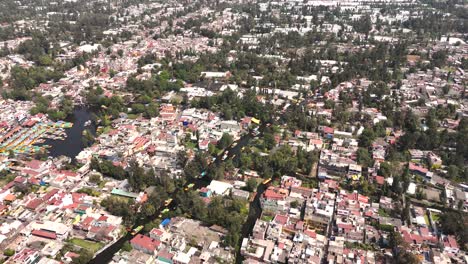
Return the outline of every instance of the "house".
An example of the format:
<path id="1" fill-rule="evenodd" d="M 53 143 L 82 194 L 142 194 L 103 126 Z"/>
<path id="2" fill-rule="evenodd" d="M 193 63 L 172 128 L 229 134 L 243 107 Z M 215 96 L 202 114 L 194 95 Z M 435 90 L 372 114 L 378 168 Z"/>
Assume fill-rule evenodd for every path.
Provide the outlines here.
<path id="1" fill-rule="evenodd" d="M 209 149 L 208 148 L 210 141 L 205 139 L 205 140 L 200 141 L 199 144 L 199 148 L 201 151 L 205 151 Z"/>
<path id="2" fill-rule="evenodd" d="M 141 234 L 138 234 L 132 239 L 130 241 L 131 246 L 135 249 L 143 252 L 150 255 L 155 255 L 160 247 L 161 245 L 161 241 L 157 240 Z"/>
<path id="3" fill-rule="evenodd" d="M 202 77 L 210 79 L 221 79 L 228 78 L 232 75 L 231 74 L 228 70 L 227 72 L 201 72 L 201 77 Z"/>
<path id="4" fill-rule="evenodd" d="M 158 228 L 154 228 L 150 231 L 149 236 L 150 234 L 150 238 L 161 241 L 162 242 L 168 241 L 171 235 L 163 229 Z"/>
<path id="5" fill-rule="evenodd" d="M 362 167 L 360 165 L 354 164 L 349 164 L 348 171 L 348 177 L 355 181 L 360 179 L 362 171 Z"/>
<path id="6" fill-rule="evenodd" d="M 330 223 L 334 210 L 336 193 L 319 191 L 318 189 L 313 189 L 313 193 L 311 197 L 307 200 L 304 215 L 304 220 L 308 225 L 310 227 L 315 227 L 324 229 L 327 228 Z"/>
<path id="7" fill-rule="evenodd" d="M 220 122 L 220 129 L 223 131 L 238 132 L 240 131 L 241 127 L 237 121 L 233 120 L 223 120 L 225 121 Z"/>
<path id="8" fill-rule="evenodd" d="M 444 251 L 449 253 L 456 254 L 460 251 L 459 246 L 454 236 L 453 235 L 449 235 L 447 236 L 443 236 L 441 239 L 444 246 Z"/>
<path id="9" fill-rule="evenodd" d="M 285 189 L 280 188 L 276 188 L 273 186 L 269 186 L 262 195 L 260 199 L 261 206 L 264 211 L 270 211 L 274 212 L 280 210 L 284 210 L 286 205 L 285 200 L 288 195 L 288 191 Z"/>
<path id="10" fill-rule="evenodd" d="M 268 227 L 268 222 L 264 221 L 258 218 L 253 228 L 253 230 L 252 235 L 254 239 L 265 239 L 266 232 Z"/>
<path id="11" fill-rule="evenodd" d="M 322 129 L 322 134 L 325 138 L 330 139 L 332 139 L 334 135 L 334 129 L 332 127 L 324 126 Z"/>
<path id="12" fill-rule="evenodd" d="M 124 252 L 117 257 L 121 260 L 117 263 L 128 263 L 145 264 L 151 264 L 155 263 L 155 256 L 147 254 L 137 250 L 134 249 L 129 252 Z M 110 262 L 112 263 L 116 263 L 117 262 Z"/>
<path id="13" fill-rule="evenodd" d="M 37 199 L 34 199 L 27 203 L 26 208 L 32 211 L 35 211 L 39 209 L 39 207 L 44 201 L 41 199 L 35 198 Z"/>
<path id="14" fill-rule="evenodd" d="M 174 258 L 174 254 L 171 253 L 165 250 L 162 250 L 158 252 L 156 259 L 156 264 L 171 264 L 173 263 L 172 259 Z"/>
<path id="15" fill-rule="evenodd" d="M 430 150 L 427 154 L 427 158 L 428 162 L 431 167 L 440 167 L 442 164 L 442 158 L 431 151 Z"/>
<path id="16" fill-rule="evenodd" d="M 424 176 L 428 173 L 428 169 L 425 168 L 412 162 L 409 162 L 409 171 L 412 173 L 417 174 L 423 176 Z"/>
<path id="17" fill-rule="evenodd" d="M 57 222 L 45 221 L 43 222 L 32 222 L 30 225 L 32 230 L 31 234 L 42 237 L 44 237 L 52 239 L 66 239 L 72 228 L 72 227 L 62 223 Z"/>
<path id="18" fill-rule="evenodd" d="M 202 197 L 207 197 L 205 198 L 211 197 L 212 193 L 212 191 L 206 187 L 202 187 L 199 191 L 199 192 Z"/>
<path id="19" fill-rule="evenodd" d="M 309 145 L 307 150 L 309 151 L 318 150 L 322 149 L 323 145 L 323 143 L 321 139 L 315 139 L 313 138 L 309 140 Z"/>
<path id="20" fill-rule="evenodd" d="M 210 184 L 210 185 L 207 186 L 207 189 L 211 191 L 213 194 L 218 195 L 225 195 L 229 194 L 229 192 L 233 187 L 233 185 L 229 183 L 215 180 L 212 180 Z"/>
<path id="21" fill-rule="evenodd" d="M 90 228 L 88 232 L 86 237 L 89 239 L 100 241 L 104 241 L 106 242 L 115 240 L 118 236 L 119 230 L 116 226 L 101 222 L 100 223 L 98 219 Z"/>
<path id="22" fill-rule="evenodd" d="M 236 189 L 232 189 L 231 194 L 231 195 L 233 198 L 249 200 L 248 199 L 250 195 L 250 192 L 242 190 Z"/>
<path id="23" fill-rule="evenodd" d="M 293 177 L 285 175 L 281 177 L 281 186 L 284 188 L 288 188 L 288 189 L 292 187 L 299 187 L 302 185 L 302 181 Z"/>
<path id="24" fill-rule="evenodd" d="M 379 202 L 379 207 L 385 210 L 392 210 L 394 206 L 392 198 L 384 196 L 381 196 Z"/>
<path id="25" fill-rule="evenodd" d="M 409 154 L 410 152 L 411 160 L 416 161 L 421 161 L 424 157 L 424 152 L 418 149 L 412 149 L 408 150 Z"/>
<path id="26" fill-rule="evenodd" d="M 247 117 L 242 118 L 240 122 L 241 127 L 244 129 L 248 129 L 248 128 L 252 122 L 252 117 L 251 117 L 245 116 Z"/>
<path id="27" fill-rule="evenodd" d="M 378 185 L 381 186 L 383 186 L 385 182 L 385 178 L 382 176 L 376 175 L 372 177 L 374 182 Z"/>
<path id="28" fill-rule="evenodd" d="M 37 262 L 40 256 L 38 251 L 33 249 L 27 248 L 25 248 L 15 254 L 12 259 L 13 260 L 12 263 L 20 263 L 31 264 Z"/>
<path id="29" fill-rule="evenodd" d="M 44 230 L 33 230 L 31 233 L 32 235 L 40 237 L 49 239 L 53 239 L 53 240 L 57 239 L 57 235 L 53 232 L 51 232 Z"/>

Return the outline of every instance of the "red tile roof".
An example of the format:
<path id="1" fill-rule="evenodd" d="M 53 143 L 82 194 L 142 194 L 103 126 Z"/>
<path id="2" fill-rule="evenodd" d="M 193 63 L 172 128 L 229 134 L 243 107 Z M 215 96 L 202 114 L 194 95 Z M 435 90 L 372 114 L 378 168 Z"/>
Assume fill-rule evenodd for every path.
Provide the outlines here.
<path id="1" fill-rule="evenodd" d="M 133 238 L 130 242 L 131 244 L 136 246 L 140 248 L 143 248 L 149 251 L 154 251 L 160 246 L 161 242 L 161 241 L 153 239 L 149 237 L 144 235 L 139 234 Z"/>
<path id="2" fill-rule="evenodd" d="M 5 201 L 10 201 L 10 202 L 15 200 L 16 198 L 16 196 L 10 193 L 11 194 L 7 194 L 4 198 Z"/>
<path id="3" fill-rule="evenodd" d="M 157 236 L 161 236 L 163 233 L 163 231 L 159 229 L 155 228 L 153 228 L 150 232 L 150 233 L 155 235 Z"/>
<path id="4" fill-rule="evenodd" d="M 30 201 L 26 206 L 27 209 L 33 210 L 37 209 L 37 207 L 43 203 L 43 200 L 41 199 L 34 199 Z"/>
<path id="5" fill-rule="evenodd" d="M 317 235 L 315 231 L 309 229 L 304 231 L 304 235 L 305 235 L 311 238 L 316 238 Z"/>
<path id="6" fill-rule="evenodd" d="M 425 168 L 417 165 L 411 162 L 409 164 L 409 170 L 414 171 L 416 171 L 424 174 L 428 172 L 428 169 Z"/>
<path id="7" fill-rule="evenodd" d="M 28 162 L 25 165 L 30 168 L 36 170 L 40 168 L 44 162 L 43 162 L 39 160 L 32 160 Z"/>
<path id="8" fill-rule="evenodd" d="M 282 194 L 275 189 L 275 188 L 271 186 L 264 192 L 263 197 L 268 200 L 282 200 L 287 196 L 284 194 Z"/>
<path id="9" fill-rule="evenodd" d="M 42 230 L 33 230 L 32 233 L 32 235 L 38 236 L 40 237 L 52 239 L 56 239 L 57 237 L 57 235 L 53 232 L 46 231 Z"/>
<path id="10" fill-rule="evenodd" d="M 455 248 L 459 248 L 458 244 L 455 239 L 454 236 L 448 236 L 444 238 L 444 246 L 447 247 Z"/>
<path id="11" fill-rule="evenodd" d="M 73 259 L 74 258 L 76 258 L 80 256 L 79 254 L 78 254 L 70 251 L 66 253 L 65 256 L 65 257 Z"/>
<path id="12" fill-rule="evenodd" d="M 289 217 L 287 216 L 282 215 L 278 214 L 276 216 L 275 214 L 274 222 L 281 225 L 286 225 L 288 223 Z"/>
<path id="13" fill-rule="evenodd" d="M 26 261 L 29 257 L 37 252 L 37 250 L 32 249 L 28 248 L 24 248 L 19 252 L 14 255 L 13 259 L 15 263 L 22 263 Z"/>
<path id="14" fill-rule="evenodd" d="M 332 189 L 335 189 L 339 187 L 337 186 L 339 186 L 337 181 L 329 179 L 326 179 L 324 182 L 329 185 L 327 186 Z"/>
<path id="15" fill-rule="evenodd" d="M 334 129 L 330 127 L 326 126 L 324 127 L 323 128 L 323 132 L 327 134 L 332 134 L 334 133 Z"/>
<path id="16" fill-rule="evenodd" d="M 43 196 L 43 200 L 46 201 L 47 201 L 56 194 L 58 193 L 59 189 L 54 189 L 50 191 L 45 195 Z"/>
<path id="17" fill-rule="evenodd" d="M 95 219 L 91 217 L 86 217 L 81 223 L 81 225 L 80 223 L 82 229 L 87 230 L 89 229 L 89 227 Z"/>
<path id="18" fill-rule="evenodd" d="M 380 185 L 384 185 L 385 179 L 383 176 L 375 176 L 375 182 Z"/>
<path id="19" fill-rule="evenodd" d="M 103 222 L 107 221 L 108 217 L 104 215 L 101 215 L 98 219 L 98 221 Z"/>
<path id="20" fill-rule="evenodd" d="M 174 256 L 175 255 L 171 253 L 166 250 L 160 250 L 162 251 L 158 252 L 157 256 L 160 257 L 171 260 Z"/>

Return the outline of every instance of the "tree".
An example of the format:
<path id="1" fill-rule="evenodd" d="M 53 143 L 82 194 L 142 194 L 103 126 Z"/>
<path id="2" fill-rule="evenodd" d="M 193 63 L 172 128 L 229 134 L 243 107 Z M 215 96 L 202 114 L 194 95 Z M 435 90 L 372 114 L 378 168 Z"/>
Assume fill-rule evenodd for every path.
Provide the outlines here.
<path id="1" fill-rule="evenodd" d="M 356 32 L 362 33 L 366 35 L 367 36 L 372 28 L 372 23 L 371 19 L 369 15 L 365 15 L 360 18 L 360 19 L 355 22 L 354 21 L 353 27 Z"/>
<path id="2" fill-rule="evenodd" d="M 372 165 L 373 161 L 373 160 L 368 150 L 364 148 L 359 148 L 357 151 L 356 156 L 357 154 L 357 162 L 365 167 L 369 167 Z"/>
<path id="3" fill-rule="evenodd" d="M 96 184 L 99 184 L 101 181 L 101 176 L 98 174 L 93 174 L 89 176 L 89 182 Z"/>
<path id="4" fill-rule="evenodd" d="M 264 147 L 265 149 L 269 150 L 273 148 L 276 144 L 276 142 L 273 134 L 271 133 L 264 133 L 263 139 Z"/>
<path id="5" fill-rule="evenodd" d="M 292 208 L 298 208 L 299 204 L 300 203 L 296 200 L 295 200 L 291 202 L 290 205 Z"/>
<path id="6" fill-rule="evenodd" d="M 386 162 L 380 163 L 379 174 L 385 177 L 390 177 L 392 174 L 393 169 L 390 163 Z"/>
<path id="7" fill-rule="evenodd" d="M 250 192 L 252 192 L 256 190 L 258 183 L 256 179 L 254 178 L 249 178 L 246 183 L 246 187 L 245 189 Z"/>
<path id="8" fill-rule="evenodd" d="M 397 194 L 402 194 L 403 191 L 402 190 L 401 177 L 399 175 L 395 175 L 393 178 L 393 180 L 391 188 L 392 191 Z"/>
<path id="9" fill-rule="evenodd" d="M 459 168 L 455 165 L 450 165 L 448 168 L 447 174 L 450 179 L 457 179 L 459 176 Z"/>
<path id="10" fill-rule="evenodd" d="M 465 218 L 462 213 L 457 212 L 453 211 L 446 211 L 440 215 L 440 226 L 444 234 L 451 235 L 456 235 L 461 237 L 465 237 L 465 241 L 467 241 L 468 239 L 467 235 L 468 231 L 468 226 L 465 222 Z"/>
<path id="11" fill-rule="evenodd" d="M 129 167 L 128 172 L 129 177 L 128 178 L 129 185 L 131 186 L 133 190 L 137 191 L 141 191 L 145 190 L 148 186 L 151 186 L 156 184 L 156 179 L 153 170 L 146 170 L 142 167 L 140 167 L 136 161 L 132 160 Z"/>
<path id="12" fill-rule="evenodd" d="M 401 250 L 396 254 L 395 259 L 396 263 L 415 264 L 419 264 L 420 262 L 419 258 L 417 256 L 406 250 Z"/>
<path id="13" fill-rule="evenodd" d="M 133 249 L 131 245 L 128 241 L 125 241 L 125 242 L 122 247 L 122 250 L 125 251 L 129 252 L 130 251 Z"/>
<path id="14" fill-rule="evenodd" d="M 3 253 L 5 254 L 3 255 L 10 257 L 14 255 L 15 254 L 15 250 L 8 248 L 6 249 L 5 249 Z"/>
<path id="15" fill-rule="evenodd" d="M 440 50 L 438 51 L 433 53 L 432 56 L 432 64 L 434 67 L 438 67 L 438 68 L 442 67 L 445 63 L 447 58 L 447 51 L 445 50 Z"/>
<path id="16" fill-rule="evenodd" d="M 86 129 L 85 131 L 84 129 L 82 136 L 82 140 L 83 146 L 88 147 L 92 145 L 94 143 L 95 139 L 95 138 L 92 132 L 88 129 Z"/>
<path id="17" fill-rule="evenodd" d="M 93 257 L 93 253 L 88 250 L 84 249 L 83 249 L 79 251 L 79 256 L 75 258 L 73 258 L 72 263 L 77 264 L 85 264 L 90 262 L 88 261 L 91 261 Z"/>
<path id="18" fill-rule="evenodd" d="M 252 160 L 250 156 L 251 155 L 249 155 L 245 153 L 241 153 L 240 160 L 240 166 L 242 170 L 245 170 L 250 168 L 252 164 Z"/>
<path id="19" fill-rule="evenodd" d="M 156 213 L 156 209 L 155 208 L 152 204 L 148 203 L 145 203 L 142 207 L 142 213 L 147 216 L 149 217 L 150 216 L 154 215 Z"/>
<path id="20" fill-rule="evenodd" d="M 215 145 L 211 143 L 209 143 L 208 146 L 208 151 L 211 155 L 215 156 L 217 155 L 217 151 L 218 151 Z"/>
<path id="21" fill-rule="evenodd" d="M 359 146 L 365 148 L 366 148 L 370 147 L 375 138 L 375 135 L 373 130 L 369 128 L 365 128 L 362 133 L 359 137 Z"/>
<path id="22" fill-rule="evenodd" d="M 101 160 L 94 158 L 91 161 L 91 166 L 90 164 L 91 169 L 93 169 L 101 173 L 105 176 L 113 178 L 118 180 L 122 180 L 127 177 L 126 176 L 126 172 L 122 167 L 113 165 L 114 164 L 110 161 L 106 160 Z"/>
<path id="23" fill-rule="evenodd" d="M 218 143 L 219 148 L 222 149 L 223 149 L 229 146 L 233 143 L 233 139 L 231 135 L 227 133 L 223 133 L 222 137 L 221 138 Z"/>
<path id="24" fill-rule="evenodd" d="M 101 206 L 105 208 L 106 210 L 107 211 L 114 215 L 121 216 L 123 217 L 124 222 L 128 224 L 132 224 L 135 218 L 135 215 L 133 210 L 134 202 L 133 200 L 128 200 L 113 196 L 108 196 L 110 197 L 107 197 L 101 201 Z"/>
<path id="25" fill-rule="evenodd" d="M 182 151 L 177 152 L 176 161 L 177 159 L 177 165 L 183 168 L 186 166 L 188 159 L 187 154 L 186 152 L 181 150 Z"/>
<path id="26" fill-rule="evenodd" d="M 408 246 L 404 240 L 399 232 L 393 231 L 390 235 L 389 240 L 389 244 L 390 248 L 395 249 L 399 247 L 407 248 Z"/>

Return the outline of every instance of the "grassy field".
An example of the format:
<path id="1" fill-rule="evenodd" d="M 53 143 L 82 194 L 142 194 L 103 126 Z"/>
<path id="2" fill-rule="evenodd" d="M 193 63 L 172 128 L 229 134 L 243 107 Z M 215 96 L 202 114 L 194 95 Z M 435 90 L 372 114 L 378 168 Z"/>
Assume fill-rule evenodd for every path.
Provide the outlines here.
<path id="1" fill-rule="evenodd" d="M 69 242 L 77 246 L 88 250 L 94 253 L 96 252 L 104 246 L 102 243 L 85 240 L 77 238 L 72 238 L 74 239 L 70 239 Z"/>

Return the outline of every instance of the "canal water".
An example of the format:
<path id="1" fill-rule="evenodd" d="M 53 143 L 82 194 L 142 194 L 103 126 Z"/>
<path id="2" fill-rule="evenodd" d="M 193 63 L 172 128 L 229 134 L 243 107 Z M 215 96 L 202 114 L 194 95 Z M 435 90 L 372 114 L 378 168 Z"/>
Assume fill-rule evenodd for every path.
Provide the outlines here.
<path id="1" fill-rule="evenodd" d="M 242 263 L 243 259 L 243 258 L 240 253 L 241 249 L 242 241 L 245 238 L 249 238 L 252 233 L 255 224 L 257 220 L 261 216 L 262 212 L 260 201 L 260 198 L 266 189 L 267 186 L 263 184 L 260 184 L 257 189 L 257 191 L 256 195 L 254 199 L 250 204 L 249 209 L 249 214 L 246 221 L 242 227 L 242 228 L 241 232 L 242 236 L 239 240 L 239 244 L 238 249 L 236 256 L 236 264 L 238 264 Z"/>
<path id="2" fill-rule="evenodd" d="M 91 120 L 92 112 L 88 108 L 84 107 L 76 107 L 74 110 L 73 115 L 69 117 L 66 121 L 68 122 L 72 122 L 73 126 L 70 128 L 65 130 L 67 136 L 65 140 L 53 139 L 46 139 L 44 144 L 50 146 L 49 151 L 49 156 L 54 157 L 62 156 L 63 155 L 74 159 L 84 148 L 82 141 L 82 134 L 85 129 L 89 129 L 93 133 L 95 134 L 96 128 L 93 122 L 88 126 L 84 126 L 86 122 Z"/>

